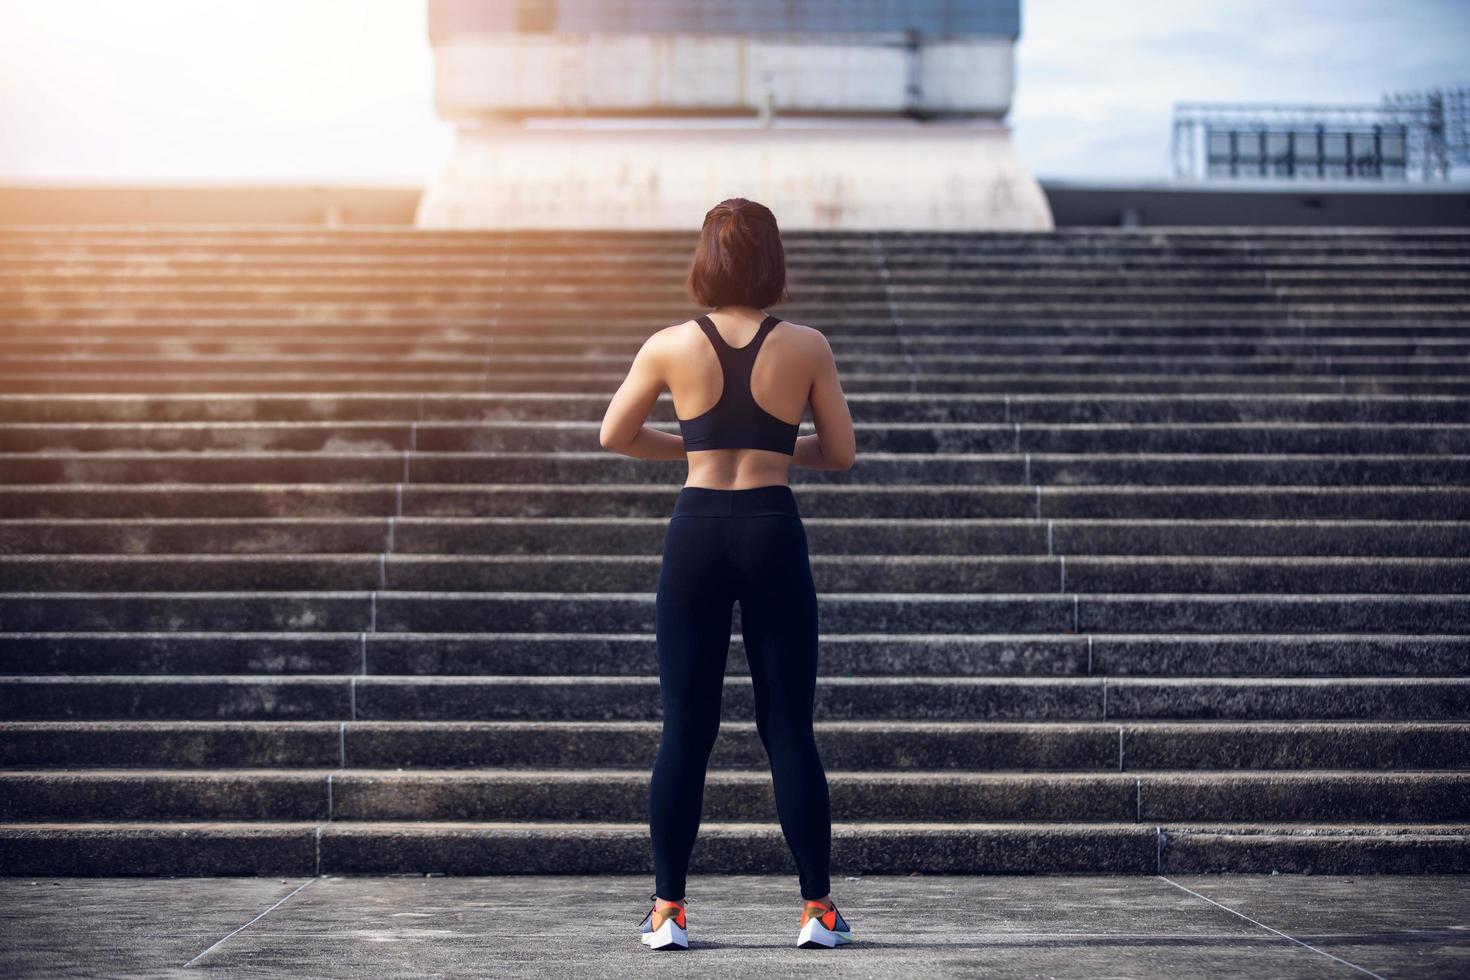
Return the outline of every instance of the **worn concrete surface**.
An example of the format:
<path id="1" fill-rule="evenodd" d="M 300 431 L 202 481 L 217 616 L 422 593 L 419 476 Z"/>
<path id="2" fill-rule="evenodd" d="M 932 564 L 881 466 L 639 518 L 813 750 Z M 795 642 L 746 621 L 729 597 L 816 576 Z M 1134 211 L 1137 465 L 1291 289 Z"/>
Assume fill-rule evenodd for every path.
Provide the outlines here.
<path id="1" fill-rule="evenodd" d="M 0 976 L 13 977 L 311 976 L 324 978 L 650 976 L 837 977 L 1462 977 L 1470 975 L 1470 876 L 1187 876 L 1165 877 L 867 877 L 835 880 L 834 896 L 853 926 L 857 942 L 832 952 L 794 949 L 798 904 L 793 881 L 785 877 L 691 876 L 688 895 L 691 950 L 682 954 L 657 954 L 640 947 L 635 933 L 652 886 L 644 876 L 575 877 L 163 879 L 0 879 Z"/>

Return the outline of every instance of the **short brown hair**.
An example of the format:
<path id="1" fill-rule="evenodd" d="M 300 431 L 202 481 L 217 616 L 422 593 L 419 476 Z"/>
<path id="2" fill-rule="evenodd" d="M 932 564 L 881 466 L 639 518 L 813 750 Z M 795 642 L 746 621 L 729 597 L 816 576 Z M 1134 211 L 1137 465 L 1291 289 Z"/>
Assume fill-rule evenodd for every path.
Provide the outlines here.
<path id="1" fill-rule="evenodd" d="M 689 294 L 699 304 L 712 308 L 727 305 L 745 305 L 764 309 L 786 298 L 786 270 L 784 250 L 776 220 L 772 212 L 761 204 L 737 197 L 722 201 L 706 214 L 686 283 Z"/>

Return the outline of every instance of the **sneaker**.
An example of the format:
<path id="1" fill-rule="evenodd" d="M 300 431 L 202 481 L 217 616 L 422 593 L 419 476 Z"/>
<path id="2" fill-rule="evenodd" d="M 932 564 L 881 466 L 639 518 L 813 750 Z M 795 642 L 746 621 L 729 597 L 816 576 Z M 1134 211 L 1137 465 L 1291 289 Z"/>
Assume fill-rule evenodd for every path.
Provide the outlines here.
<path id="1" fill-rule="evenodd" d="M 656 950 L 688 950 L 685 909 L 683 900 L 658 909 L 656 895 L 651 895 L 649 899 L 655 903 L 641 923 L 641 933 L 640 942 Z"/>
<path id="2" fill-rule="evenodd" d="M 835 903 L 829 906 L 815 900 L 808 900 L 802 910 L 801 927 L 797 944 L 798 948 L 830 948 L 853 941 L 851 928 L 835 907 Z"/>

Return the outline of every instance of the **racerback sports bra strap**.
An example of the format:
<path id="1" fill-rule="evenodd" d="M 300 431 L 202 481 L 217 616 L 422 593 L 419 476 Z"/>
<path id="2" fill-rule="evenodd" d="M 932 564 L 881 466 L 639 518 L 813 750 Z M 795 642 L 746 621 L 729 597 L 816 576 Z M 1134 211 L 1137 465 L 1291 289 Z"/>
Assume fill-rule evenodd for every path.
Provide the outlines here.
<path id="1" fill-rule="evenodd" d="M 713 346 L 721 366 L 723 385 L 719 401 L 696 419 L 678 419 L 686 451 L 723 448 L 757 448 L 793 455 L 799 424 L 788 423 L 769 414 L 756 403 L 750 389 L 750 380 L 756 357 L 765 338 L 781 319 L 770 315 L 765 317 L 751 341 L 741 347 L 733 347 L 725 341 L 708 315 L 700 315 L 696 321 Z"/>
<path id="2" fill-rule="evenodd" d="M 764 318 L 752 340 L 742 347 L 733 347 L 726 342 L 708 315 L 701 315 L 695 319 L 714 345 L 723 363 L 725 352 L 738 353 L 749 352 L 753 364 L 753 355 L 774 325 L 780 322 L 779 318 L 769 315 Z"/>

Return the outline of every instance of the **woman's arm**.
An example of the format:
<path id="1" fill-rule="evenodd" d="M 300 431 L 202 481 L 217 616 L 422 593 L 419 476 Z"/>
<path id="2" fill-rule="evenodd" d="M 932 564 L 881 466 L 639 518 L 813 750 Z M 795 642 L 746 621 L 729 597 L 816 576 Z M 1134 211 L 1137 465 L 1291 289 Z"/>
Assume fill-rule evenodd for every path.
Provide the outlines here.
<path id="1" fill-rule="evenodd" d="M 850 411 L 840 384 L 834 356 L 825 335 L 814 331 L 819 339 L 818 370 L 809 395 L 809 403 L 816 434 L 798 437 L 792 465 L 819 469 L 848 470 L 854 465 L 856 446 Z"/>
<path id="2" fill-rule="evenodd" d="M 627 376 L 611 400 L 601 425 L 600 444 L 605 449 L 635 458 L 666 460 L 685 459 L 686 455 L 682 435 L 656 430 L 644 424 L 665 385 L 657 333 L 644 343 L 635 357 Z"/>

